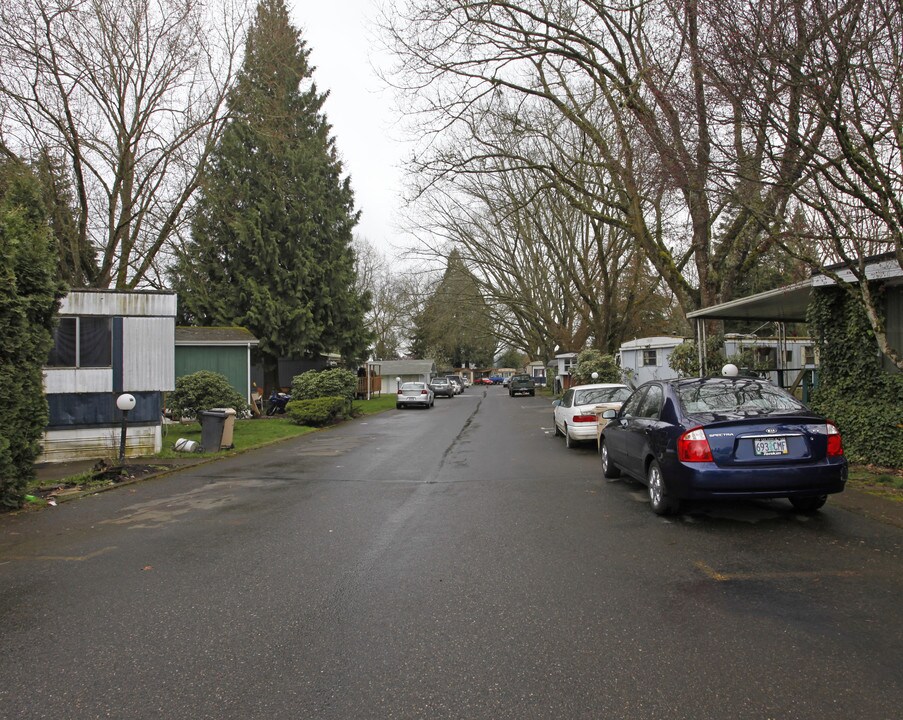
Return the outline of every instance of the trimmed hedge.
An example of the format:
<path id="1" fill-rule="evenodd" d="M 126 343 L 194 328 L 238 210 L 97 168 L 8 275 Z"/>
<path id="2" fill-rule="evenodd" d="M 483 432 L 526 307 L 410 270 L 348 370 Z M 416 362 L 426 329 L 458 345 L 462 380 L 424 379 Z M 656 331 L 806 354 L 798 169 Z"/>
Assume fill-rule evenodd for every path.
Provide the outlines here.
<path id="1" fill-rule="evenodd" d="M 290 401 L 287 406 L 287 411 L 291 419 L 295 424 L 315 427 L 319 427 L 333 423 L 344 418 L 348 401 L 345 397 L 332 396 Z"/>
<path id="2" fill-rule="evenodd" d="M 843 438 L 845 453 L 851 462 L 903 468 L 903 374 L 886 372 L 872 331 L 861 304 L 849 292 L 839 288 L 828 288 L 816 290 L 808 312 L 808 323 L 821 353 L 818 386 L 812 397 L 812 408 L 837 422 Z M 872 291 L 880 295 L 882 289 L 877 283 Z"/>
<path id="3" fill-rule="evenodd" d="M 43 389 L 42 367 L 52 346 L 54 315 L 64 290 L 58 278 L 59 259 L 41 198 L 41 189 L 32 172 L 25 165 L 3 158 L 0 162 L 0 509 L 15 509 L 23 504 L 27 482 L 34 477 L 34 464 L 40 454 L 42 435 L 48 419 L 48 408 Z"/>

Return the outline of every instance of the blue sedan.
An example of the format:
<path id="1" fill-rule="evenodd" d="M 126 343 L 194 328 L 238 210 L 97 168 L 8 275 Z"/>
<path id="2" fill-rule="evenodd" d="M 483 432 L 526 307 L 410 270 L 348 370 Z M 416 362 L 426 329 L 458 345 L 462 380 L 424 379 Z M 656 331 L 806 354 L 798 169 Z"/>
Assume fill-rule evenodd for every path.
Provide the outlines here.
<path id="1" fill-rule="evenodd" d="M 617 478 L 622 472 L 647 484 L 652 510 L 661 515 L 676 511 L 682 499 L 757 498 L 787 498 L 799 512 L 814 512 L 824 505 L 828 494 L 842 492 L 849 472 L 837 426 L 814 413 L 784 390 L 756 378 L 715 377 L 649 382 L 635 390 L 619 411 L 607 410 L 602 417 L 610 421 L 600 436 L 599 450 L 605 478 Z"/>

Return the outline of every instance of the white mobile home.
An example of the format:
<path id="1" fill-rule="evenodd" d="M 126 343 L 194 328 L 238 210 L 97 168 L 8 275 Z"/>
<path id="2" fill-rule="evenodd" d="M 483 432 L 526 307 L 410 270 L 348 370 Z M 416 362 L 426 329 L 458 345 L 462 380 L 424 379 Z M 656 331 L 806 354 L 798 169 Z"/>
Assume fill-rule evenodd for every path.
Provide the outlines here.
<path id="1" fill-rule="evenodd" d="M 626 382 L 637 386 L 650 380 L 661 380 L 674 379 L 678 377 L 678 373 L 670 368 L 668 359 L 675 348 L 686 340 L 682 337 L 668 336 L 657 336 L 636 339 L 622 344 L 619 351 L 621 371 Z"/>
<path id="2" fill-rule="evenodd" d="M 44 371 L 44 385 L 49 407 L 49 420 L 43 442 L 43 453 L 38 462 L 54 462 L 115 456 L 118 451 L 122 416 L 116 405 L 116 398 L 123 393 L 131 393 L 138 401 L 128 417 L 127 456 L 152 454 L 162 449 L 162 427 L 163 393 L 175 389 L 174 364 L 176 297 L 174 293 L 91 290 L 73 290 L 62 301 L 54 334 L 54 345 Z"/>

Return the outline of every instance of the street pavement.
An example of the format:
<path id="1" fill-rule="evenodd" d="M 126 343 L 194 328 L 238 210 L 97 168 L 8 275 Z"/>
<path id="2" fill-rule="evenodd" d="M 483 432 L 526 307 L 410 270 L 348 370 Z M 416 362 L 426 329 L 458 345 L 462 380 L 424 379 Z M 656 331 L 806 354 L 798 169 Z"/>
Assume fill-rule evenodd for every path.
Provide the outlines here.
<path id="1" fill-rule="evenodd" d="M 882 520 L 871 501 L 834 497 L 817 516 L 797 515 L 786 501 L 689 505 L 677 518 L 654 517 L 640 485 L 603 480 L 594 447 L 569 450 L 552 433 L 551 406 L 546 398 L 511 398 L 499 388 L 470 389 L 460 397 L 437 400 L 435 409 L 395 411 L 33 513 L 0 517 L 0 718 L 897 718 L 903 697 L 901 616 L 903 533 L 892 511 Z"/>

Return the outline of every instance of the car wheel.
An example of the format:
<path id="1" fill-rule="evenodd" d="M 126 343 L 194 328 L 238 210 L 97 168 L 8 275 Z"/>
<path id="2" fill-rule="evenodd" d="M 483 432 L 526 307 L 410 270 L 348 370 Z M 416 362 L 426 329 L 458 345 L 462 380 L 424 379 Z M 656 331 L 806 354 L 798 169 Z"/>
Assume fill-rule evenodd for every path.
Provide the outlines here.
<path id="1" fill-rule="evenodd" d="M 604 440 L 601 440 L 599 448 L 600 458 L 602 466 L 603 476 L 608 479 L 615 479 L 621 476 L 621 471 L 615 466 L 613 464 L 610 459 L 607 446 Z"/>
<path id="2" fill-rule="evenodd" d="M 666 515 L 674 512 L 677 508 L 677 503 L 668 496 L 665 482 L 659 464 L 653 460 L 650 464 L 647 473 L 647 482 L 651 509 L 658 515 Z"/>
<path id="3" fill-rule="evenodd" d="M 396 409 L 402 409 L 403 407 L 403 405 L 401 404 L 396 404 Z"/>
<path id="4" fill-rule="evenodd" d="M 533 397 L 534 395 L 535 397 L 535 391 L 531 390 L 530 392 L 529 390 L 529 396 Z"/>
<path id="5" fill-rule="evenodd" d="M 815 512 L 825 505 L 827 499 L 827 495 L 818 495 L 820 496 L 800 497 L 791 497 L 789 499 L 795 510 L 799 512 L 808 513 Z"/>
<path id="6" fill-rule="evenodd" d="M 562 434 L 557 424 L 557 422 L 553 416 L 554 435 L 557 437 L 561 436 Z"/>
<path id="7" fill-rule="evenodd" d="M 568 430 L 567 426 L 565 423 L 564 435 L 566 448 L 571 449 L 575 446 L 575 441 L 571 437 Z"/>

